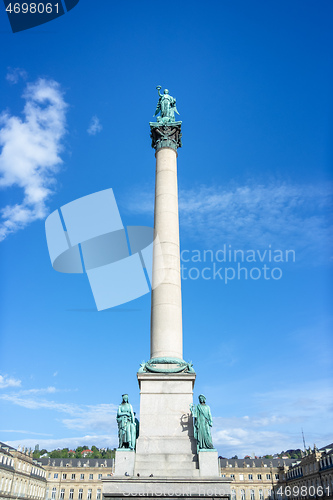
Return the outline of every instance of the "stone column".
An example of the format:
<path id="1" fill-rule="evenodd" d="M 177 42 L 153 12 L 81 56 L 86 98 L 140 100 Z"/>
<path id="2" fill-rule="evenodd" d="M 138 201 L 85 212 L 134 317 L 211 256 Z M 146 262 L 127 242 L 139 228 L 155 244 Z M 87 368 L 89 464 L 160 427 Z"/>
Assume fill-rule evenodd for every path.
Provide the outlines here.
<path id="1" fill-rule="evenodd" d="M 152 144 L 156 151 L 156 177 L 155 200 L 154 228 L 159 240 L 162 256 L 154 249 L 153 268 L 153 286 L 155 277 L 159 276 L 162 267 L 164 271 L 164 278 L 162 283 L 152 290 L 151 309 L 151 358 L 183 358 L 181 284 L 180 265 L 178 195 L 177 172 L 177 148 L 181 145 L 180 138 L 181 122 L 177 122 L 168 126 L 151 123 Z"/>

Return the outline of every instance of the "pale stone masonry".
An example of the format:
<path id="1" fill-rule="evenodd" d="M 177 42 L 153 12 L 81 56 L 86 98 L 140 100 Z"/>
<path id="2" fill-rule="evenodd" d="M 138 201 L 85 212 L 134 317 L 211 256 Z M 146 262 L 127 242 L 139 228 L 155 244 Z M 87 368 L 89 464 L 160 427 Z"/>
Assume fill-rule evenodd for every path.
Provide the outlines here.
<path id="1" fill-rule="evenodd" d="M 296 461 L 285 471 L 285 497 L 294 498 L 302 498 L 302 492 L 307 494 L 307 498 L 316 498 L 333 499 L 333 443 L 319 449 L 315 448 L 309 453 L 301 459 Z M 299 495 L 296 494 L 298 490 Z"/>
<path id="2" fill-rule="evenodd" d="M 288 466 L 292 464 L 295 460 L 289 459 L 284 460 L 280 459 L 219 459 L 220 473 L 222 477 L 232 479 L 231 487 L 231 500 L 268 500 L 274 498 L 274 491 L 277 485 L 284 485 L 284 476 Z M 284 497 L 275 497 L 281 500 Z"/>
<path id="3" fill-rule="evenodd" d="M 94 459 L 90 458 L 74 459 L 59 459 L 41 458 L 40 460 L 44 467 L 46 472 L 47 486 L 45 500 L 102 500 L 102 476 L 108 477 L 114 474 L 113 459 Z"/>
<path id="4" fill-rule="evenodd" d="M 0 499 L 12 499 L 23 498 L 31 500 L 44 500 L 46 493 L 46 472 L 39 462 L 33 460 L 31 452 L 24 449 L 16 449 L 4 443 L 0 442 Z"/>
<path id="5" fill-rule="evenodd" d="M 28 451 L 17 450 L 0 442 L 0 499 L 55 500 L 102 500 L 102 477 L 111 478 L 114 472 L 113 461 L 109 459 L 57 459 L 41 458 L 38 462 L 33 459 Z M 219 459 L 219 473 L 222 478 L 231 480 L 231 500 L 300 500 L 320 498 L 333 499 L 333 444 L 313 451 L 299 460 L 291 459 Z M 181 487 L 190 490 L 203 483 L 201 478 L 185 480 L 169 479 L 158 483 L 158 487 L 177 492 Z M 123 475 L 123 479 L 119 482 L 122 492 L 131 492 L 132 482 Z M 154 488 L 154 478 L 141 478 L 142 487 L 149 495 L 149 488 Z M 221 482 L 217 482 L 215 488 L 221 488 Z M 301 487 L 307 495 L 301 495 Z M 299 495 L 292 494 L 299 491 Z"/>
<path id="6" fill-rule="evenodd" d="M 154 373 L 137 374 L 140 387 L 140 433 L 137 443 L 134 475 L 139 474 L 145 477 L 149 475 L 171 477 L 199 477 L 199 466 L 196 451 L 196 442 L 193 436 L 192 418 L 189 413 L 189 406 L 193 400 L 193 387 L 195 379 L 195 374 L 173 373 L 168 374 Z"/>
<path id="7" fill-rule="evenodd" d="M 154 226 L 155 232 L 158 236 L 163 256 L 154 254 L 153 277 L 153 285 L 155 276 L 159 276 L 162 265 L 165 275 L 162 283 L 152 290 L 151 309 L 151 358 L 163 357 L 183 358 L 181 284 L 180 263 L 178 196 L 177 173 L 177 152 L 170 148 L 161 148 L 156 153 L 156 175 L 155 198 Z"/>

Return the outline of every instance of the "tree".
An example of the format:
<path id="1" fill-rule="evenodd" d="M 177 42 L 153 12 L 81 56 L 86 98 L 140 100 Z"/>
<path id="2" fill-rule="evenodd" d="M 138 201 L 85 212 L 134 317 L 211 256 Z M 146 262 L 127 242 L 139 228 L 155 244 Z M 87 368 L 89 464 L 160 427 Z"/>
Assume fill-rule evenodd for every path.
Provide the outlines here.
<path id="1" fill-rule="evenodd" d="M 55 451 L 51 451 L 49 454 L 49 457 L 52 458 L 61 458 L 61 451 L 57 450 L 53 450 Z"/>
<path id="2" fill-rule="evenodd" d="M 238 459 L 238 456 L 236 455 L 231 458 L 233 459 Z"/>
<path id="3" fill-rule="evenodd" d="M 80 452 L 82 452 L 84 448 L 81 446 L 80 446 L 76 448 L 75 453 L 75 458 L 80 458 L 82 457 L 82 453 Z"/>

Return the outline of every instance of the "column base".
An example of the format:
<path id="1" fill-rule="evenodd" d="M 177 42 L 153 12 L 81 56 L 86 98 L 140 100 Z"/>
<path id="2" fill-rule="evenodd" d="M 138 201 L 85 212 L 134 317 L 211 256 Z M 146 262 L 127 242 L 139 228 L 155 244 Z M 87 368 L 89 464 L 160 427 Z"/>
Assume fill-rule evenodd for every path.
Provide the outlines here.
<path id="1" fill-rule="evenodd" d="M 134 475 L 135 455 L 135 451 L 126 449 L 117 449 L 115 453 L 115 476 L 123 476 L 127 475 L 132 476 Z"/>
<path id="2" fill-rule="evenodd" d="M 200 477 L 219 477 L 218 454 L 217 450 L 211 450 L 203 451 L 199 451 L 198 454 Z"/>

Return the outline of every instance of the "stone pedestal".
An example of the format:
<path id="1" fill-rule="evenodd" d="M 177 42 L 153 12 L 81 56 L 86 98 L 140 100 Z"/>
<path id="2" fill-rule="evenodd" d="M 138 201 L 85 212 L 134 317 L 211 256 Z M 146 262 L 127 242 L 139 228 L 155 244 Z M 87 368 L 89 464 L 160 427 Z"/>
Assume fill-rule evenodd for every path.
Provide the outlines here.
<path id="1" fill-rule="evenodd" d="M 199 451 L 198 454 L 199 469 L 200 473 L 200 477 L 219 477 L 218 458 L 218 454 L 217 450 L 209 450 L 205 451 Z"/>
<path id="2" fill-rule="evenodd" d="M 193 425 L 189 407 L 193 400 L 193 387 L 195 379 L 195 373 L 172 373 L 168 374 L 156 373 L 139 373 L 138 378 L 140 389 L 140 433 L 137 443 L 134 475 L 150 477 L 151 473 L 155 476 L 174 477 L 199 477 L 199 467 L 196 450 L 196 442 L 193 436 Z"/>
<path id="3" fill-rule="evenodd" d="M 176 498 L 191 498 L 192 500 L 210 498 L 223 499 L 230 498 L 230 479 L 220 478 L 213 479 L 195 478 L 154 478 L 140 478 L 142 477 L 120 479 L 113 477 L 102 477 L 103 487 L 103 498 L 113 500 L 119 500 L 124 498 L 145 497 L 154 499 L 159 498 L 166 500 L 173 500 Z"/>
<path id="4" fill-rule="evenodd" d="M 131 450 L 123 449 L 117 449 L 115 455 L 115 476 L 124 476 L 126 472 L 129 476 L 133 476 L 134 472 L 135 458 L 135 451 Z"/>

